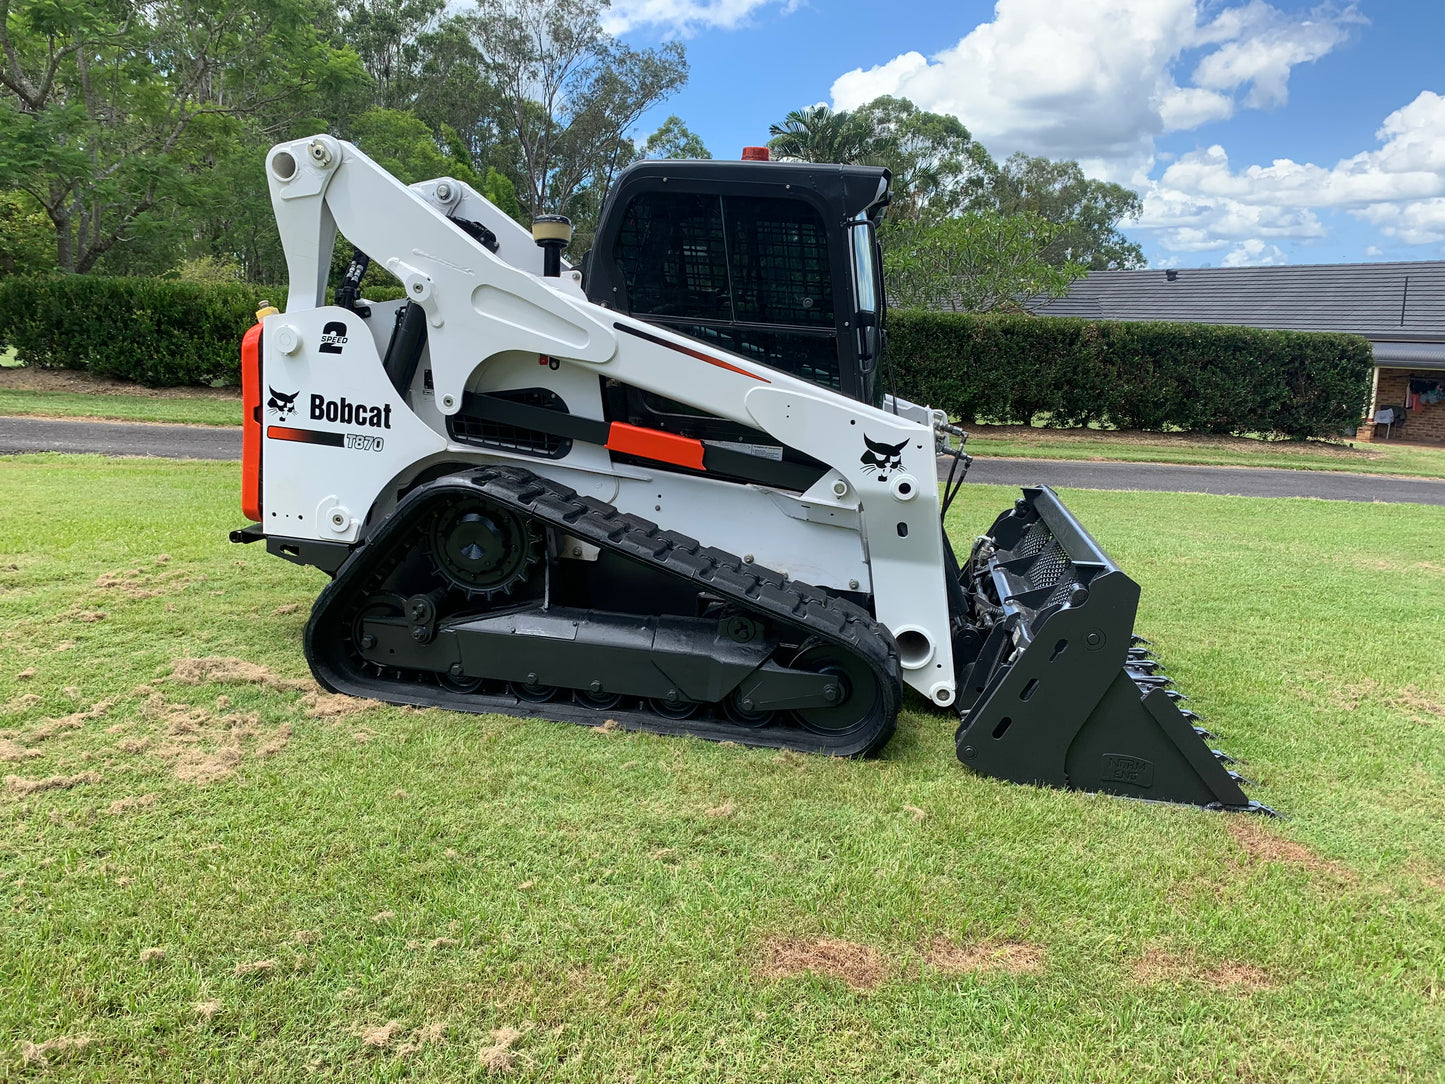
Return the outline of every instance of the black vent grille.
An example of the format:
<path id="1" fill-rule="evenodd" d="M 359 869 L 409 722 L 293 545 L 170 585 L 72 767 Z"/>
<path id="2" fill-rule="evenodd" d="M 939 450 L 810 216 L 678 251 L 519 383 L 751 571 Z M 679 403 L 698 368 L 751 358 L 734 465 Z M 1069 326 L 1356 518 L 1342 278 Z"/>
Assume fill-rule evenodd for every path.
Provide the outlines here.
<path id="1" fill-rule="evenodd" d="M 550 459 L 561 459 L 570 453 L 572 439 L 486 419 L 481 416 L 477 396 L 467 393 L 457 414 L 448 418 L 448 433 L 452 440 L 461 443 Z M 492 398 L 555 411 L 565 414 L 569 412 L 565 403 L 556 393 L 543 387 L 486 393 Z"/>

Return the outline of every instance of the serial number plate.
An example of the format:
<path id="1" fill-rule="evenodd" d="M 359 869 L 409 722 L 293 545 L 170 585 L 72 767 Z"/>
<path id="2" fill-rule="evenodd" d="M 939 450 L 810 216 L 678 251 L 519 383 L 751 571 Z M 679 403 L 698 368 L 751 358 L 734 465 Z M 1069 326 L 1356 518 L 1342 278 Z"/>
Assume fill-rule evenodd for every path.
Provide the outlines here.
<path id="1" fill-rule="evenodd" d="M 350 449 L 381 452 L 384 446 L 384 438 L 372 435 L 348 433 L 345 437 L 345 448 Z"/>

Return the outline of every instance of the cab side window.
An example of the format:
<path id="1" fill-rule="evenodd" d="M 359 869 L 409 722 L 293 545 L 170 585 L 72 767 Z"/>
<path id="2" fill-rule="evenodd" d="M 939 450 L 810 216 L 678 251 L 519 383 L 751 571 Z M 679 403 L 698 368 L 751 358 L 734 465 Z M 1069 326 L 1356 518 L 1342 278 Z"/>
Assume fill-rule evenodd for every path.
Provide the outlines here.
<path id="1" fill-rule="evenodd" d="M 827 230 L 819 212 L 801 200 L 649 192 L 637 195 L 628 205 L 611 255 L 625 283 L 627 309 L 678 331 L 833 389 L 840 387 L 836 324 Z"/>
<path id="2" fill-rule="evenodd" d="M 629 203 L 614 247 L 613 258 L 623 273 L 629 309 L 635 314 L 728 321 L 732 319 L 721 206 L 716 196 L 645 194 Z"/>

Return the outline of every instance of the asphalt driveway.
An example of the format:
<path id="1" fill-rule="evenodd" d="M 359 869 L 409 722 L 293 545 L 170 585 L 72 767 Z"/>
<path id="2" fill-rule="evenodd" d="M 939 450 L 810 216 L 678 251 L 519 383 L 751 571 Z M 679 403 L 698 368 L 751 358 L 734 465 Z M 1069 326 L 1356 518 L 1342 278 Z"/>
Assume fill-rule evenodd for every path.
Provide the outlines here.
<path id="1" fill-rule="evenodd" d="M 0 416 L 0 455 L 27 452 L 54 452 L 87 453 L 114 456 L 143 456 L 216 460 L 239 460 L 241 455 L 241 429 L 237 427 L 214 427 L 70 420 Z"/>
<path id="2" fill-rule="evenodd" d="M 1045 484 L 1058 488 L 1133 490 L 1267 497 L 1297 497 L 1366 502 L 1411 503 L 1445 506 L 1445 480 L 1428 480 L 1322 471 L 978 457 L 968 474 L 969 481 L 1012 486 Z M 0 417 L 0 454 L 31 452 L 62 452 L 216 460 L 239 460 L 241 450 L 240 428 L 203 427 L 12 417 Z M 939 459 L 940 479 L 946 474 L 950 460 Z"/>

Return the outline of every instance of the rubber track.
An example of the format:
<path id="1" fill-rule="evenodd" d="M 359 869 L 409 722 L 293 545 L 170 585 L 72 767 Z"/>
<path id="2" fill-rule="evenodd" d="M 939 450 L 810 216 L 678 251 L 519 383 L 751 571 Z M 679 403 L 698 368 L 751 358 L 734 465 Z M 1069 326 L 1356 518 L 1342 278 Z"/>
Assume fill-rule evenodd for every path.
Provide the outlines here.
<path id="1" fill-rule="evenodd" d="M 788 579 L 781 574 L 642 519 L 521 468 L 488 466 L 437 479 L 412 491 L 365 543 L 356 549 L 317 600 L 305 636 L 306 655 L 318 682 L 332 691 L 403 704 L 551 719 L 593 726 L 611 719 L 624 728 L 838 756 L 866 756 L 885 746 L 895 729 L 901 691 L 896 644 L 889 632 L 860 607 L 823 589 Z M 873 726 L 838 737 L 814 734 L 786 724 L 751 730 L 717 718 L 668 719 L 639 708 L 597 709 L 561 700 L 538 704 L 500 693 L 461 693 L 415 679 L 390 680 L 369 674 L 350 645 L 351 617 L 391 571 L 397 551 L 405 554 L 438 501 L 478 495 L 598 547 L 649 565 L 797 633 L 839 647 L 865 662 L 876 676 L 881 698 Z"/>

